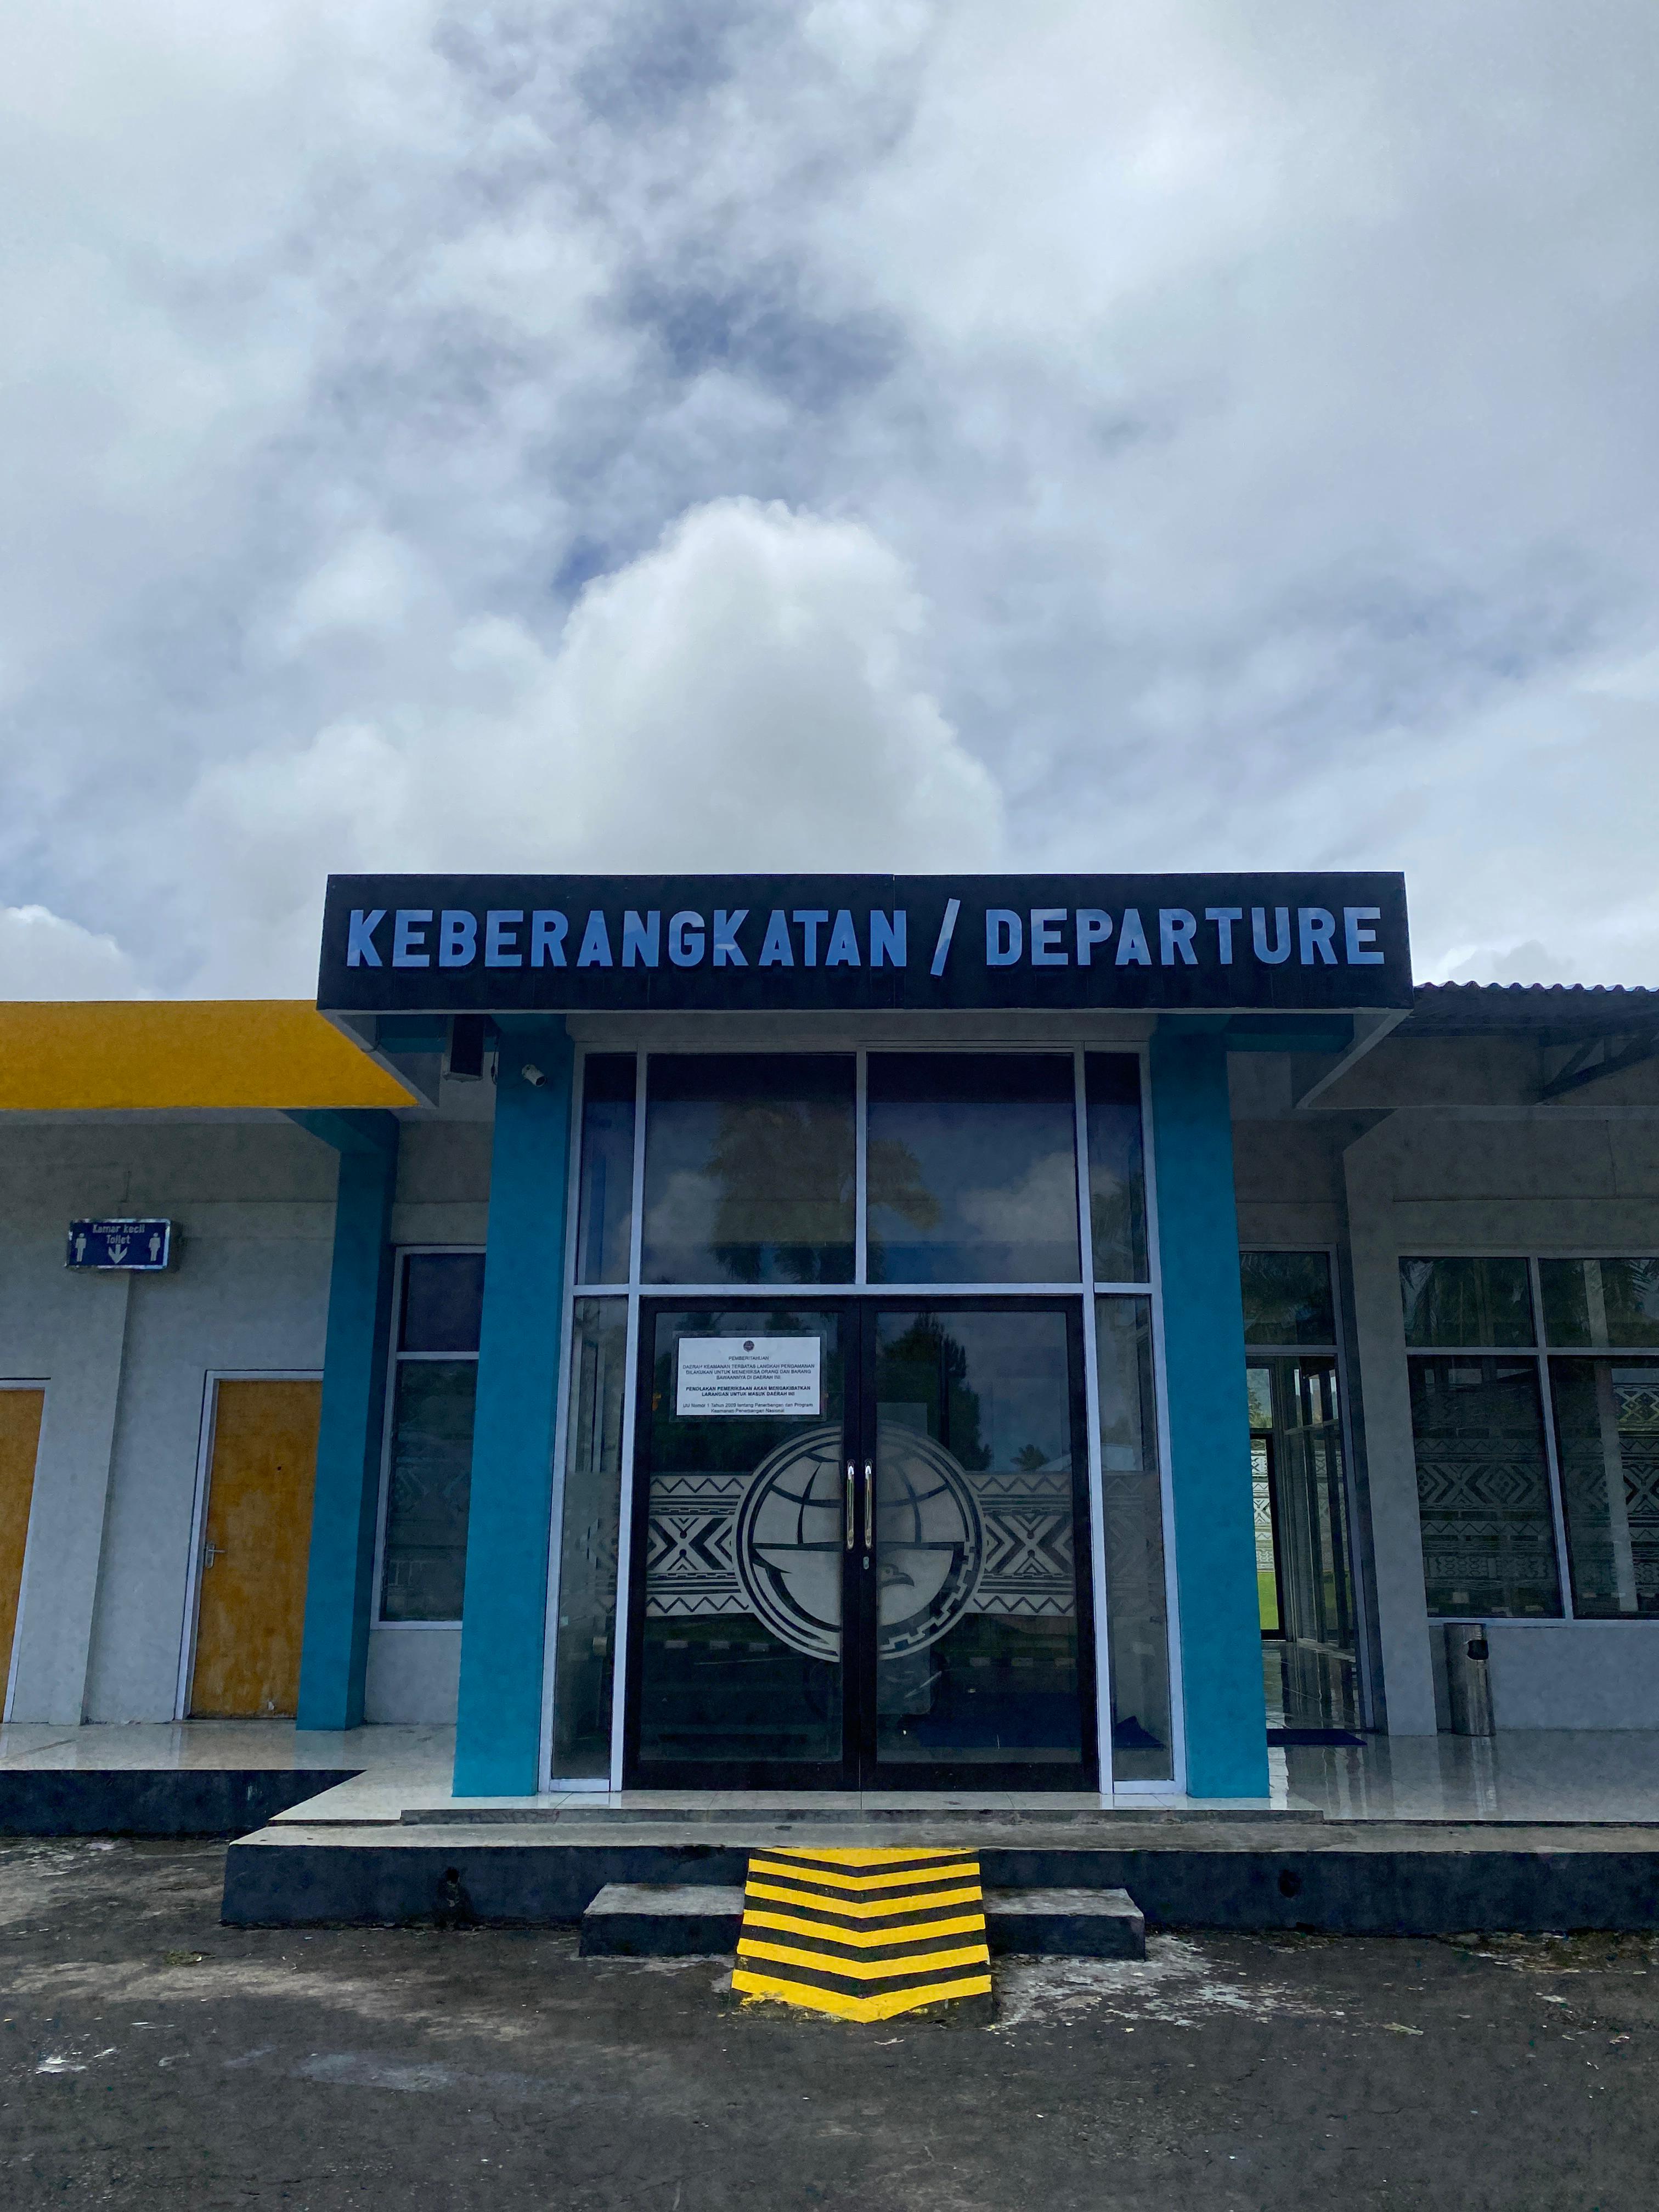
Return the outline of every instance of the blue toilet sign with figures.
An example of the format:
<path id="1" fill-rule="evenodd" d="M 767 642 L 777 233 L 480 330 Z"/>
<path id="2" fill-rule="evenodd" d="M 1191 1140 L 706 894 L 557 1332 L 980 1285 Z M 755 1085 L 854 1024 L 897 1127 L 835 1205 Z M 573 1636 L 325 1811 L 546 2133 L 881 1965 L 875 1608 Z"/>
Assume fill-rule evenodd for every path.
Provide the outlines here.
<path id="1" fill-rule="evenodd" d="M 166 1219 L 107 1218 L 70 1221 L 67 1236 L 66 1264 L 71 1269 L 156 1272 L 167 1269 L 172 1261 L 172 1221 Z"/>

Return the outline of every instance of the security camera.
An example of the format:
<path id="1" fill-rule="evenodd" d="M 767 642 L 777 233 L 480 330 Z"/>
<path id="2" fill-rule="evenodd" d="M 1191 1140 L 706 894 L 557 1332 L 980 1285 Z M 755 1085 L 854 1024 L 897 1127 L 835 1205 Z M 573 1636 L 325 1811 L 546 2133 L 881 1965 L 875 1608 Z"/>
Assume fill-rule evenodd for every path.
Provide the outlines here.
<path id="1" fill-rule="evenodd" d="M 525 1063 L 520 1070 L 524 1080 L 532 1087 L 540 1087 L 545 1083 L 546 1079 L 542 1070 L 535 1063 Z"/>

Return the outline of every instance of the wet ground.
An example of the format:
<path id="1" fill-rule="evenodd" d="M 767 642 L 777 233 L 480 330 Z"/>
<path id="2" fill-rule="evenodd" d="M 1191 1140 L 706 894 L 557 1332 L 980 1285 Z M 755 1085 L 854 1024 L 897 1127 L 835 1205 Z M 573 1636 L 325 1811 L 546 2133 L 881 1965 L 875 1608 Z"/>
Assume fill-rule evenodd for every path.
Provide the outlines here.
<path id="1" fill-rule="evenodd" d="M 907 2212 L 1300 2212 L 1300 2208 L 1455 2208 L 1455 2212 L 1649 2212 L 1659 2196 L 1659 1937 L 1468 1937 L 1459 1942 L 1154 1935 L 1146 1965 L 1001 1962 L 994 2021 L 855 2027 L 732 2001 L 723 1962 L 583 1962 L 570 1931 L 227 1930 L 216 1920 L 223 1851 L 212 1844 L 0 1842 L 0 2206 L 364 2207 L 722 2212 L 725 2207 Z"/>

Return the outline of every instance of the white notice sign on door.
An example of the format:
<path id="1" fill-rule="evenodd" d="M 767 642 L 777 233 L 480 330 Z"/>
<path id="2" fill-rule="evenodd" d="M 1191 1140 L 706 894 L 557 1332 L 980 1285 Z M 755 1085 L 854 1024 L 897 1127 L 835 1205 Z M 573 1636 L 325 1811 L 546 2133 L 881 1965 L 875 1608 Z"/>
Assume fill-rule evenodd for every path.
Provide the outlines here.
<path id="1" fill-rule="evenodd" d="M 683 1338 L 678 1347 L 676 1413 L 679 1416 L 817 1416 L 821 1410 L 821 1340 L 817 1336 Z"/>

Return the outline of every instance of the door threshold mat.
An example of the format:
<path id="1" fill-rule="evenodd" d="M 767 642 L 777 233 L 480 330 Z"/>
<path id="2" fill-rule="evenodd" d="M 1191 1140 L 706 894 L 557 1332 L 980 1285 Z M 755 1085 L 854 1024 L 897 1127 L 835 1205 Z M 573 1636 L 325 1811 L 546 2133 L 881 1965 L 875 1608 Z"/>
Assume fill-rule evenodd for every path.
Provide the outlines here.
<path id="1" fill-rule="evenodd" d="M 878 2021 L 926 2007 L 990 1996 L 989 1954 L 978 1858 L 959 1851 L 871 1848 L 810 1850 L 783 1849 L 752 1853 L 749 1860 L 732 1990 L 743 1996 L 781 2002 L 856 2021 Z"/>
<path id="2" fill-rule="evenodd" d="M 1361 1735 L 1343 1729 L 1290 1728 L 1270 1728 L 1266 1731 L 1268 1747 L 1362 1747 L 1366 1740 Z"/>

